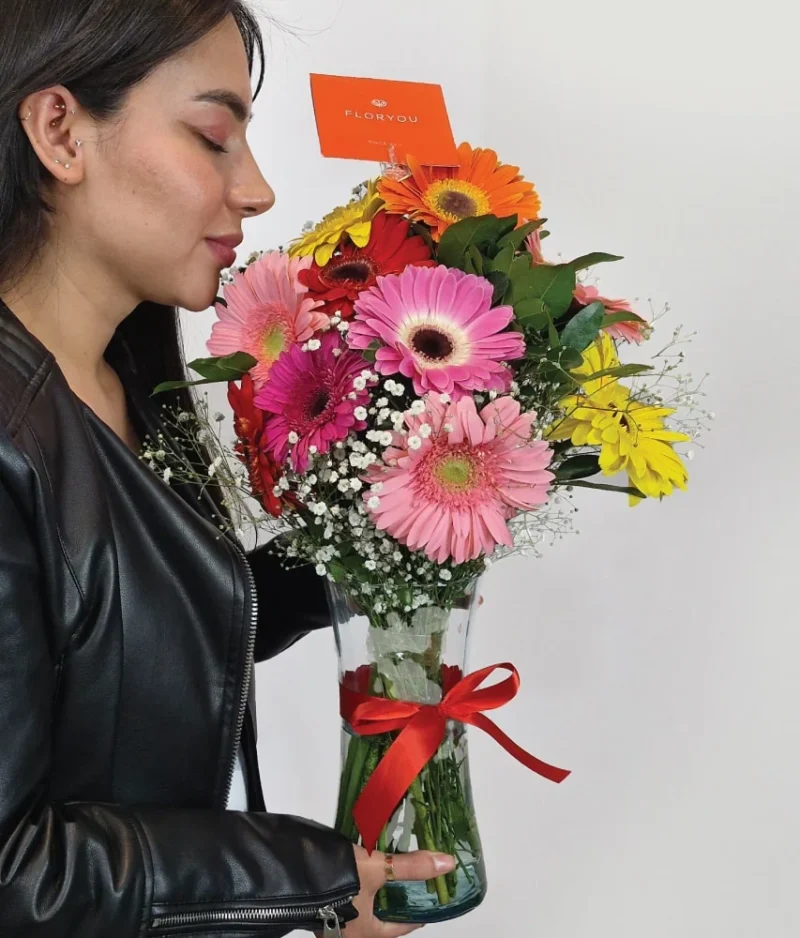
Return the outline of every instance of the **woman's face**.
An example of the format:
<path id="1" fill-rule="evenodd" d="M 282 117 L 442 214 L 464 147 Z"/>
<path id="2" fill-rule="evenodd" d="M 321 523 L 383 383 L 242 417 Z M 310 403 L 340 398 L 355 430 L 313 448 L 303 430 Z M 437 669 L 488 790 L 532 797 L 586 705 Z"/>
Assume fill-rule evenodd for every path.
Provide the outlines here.
<path id="1" fill-rule="evenodd" d="M 65 236 L 80 251 L 83 264 L 90 258 L 111 282 L 130 294 L 135 305 L 145 300 L 196 310 L 208 309 L 218 294 L 220 270 L 230 265 L 214 255 L 206 238 L 242 233 L 242 219 L 263 213 L 273 206 L 275 195 L 258 168 L 246 138 L 252 98 L 246 50 L 233 17 L 228 17 L 218 29 L 180 56 L 163 65 L 130 93 L 122 122 L 113 126 L 95 125 L 98 135 L 85 141 L 81 150 L 82 174 L 78 184 L 58 186 L 58 240 L 63 245 Z M 223 104 L 195 99 L 201 94 L 220 89 L 240 97 L 242 114 L 236 115 Z"/>

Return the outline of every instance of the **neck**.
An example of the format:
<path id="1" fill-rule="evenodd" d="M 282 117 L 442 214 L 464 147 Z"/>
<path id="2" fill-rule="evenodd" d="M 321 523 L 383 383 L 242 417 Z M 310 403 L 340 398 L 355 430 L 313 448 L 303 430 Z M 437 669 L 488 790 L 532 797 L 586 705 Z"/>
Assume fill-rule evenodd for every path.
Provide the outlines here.
<path id="1" fill-rule="evenodd" d="M 47 264 L 0 295 L 6 304 L 32 334 L 51 352 L 70 383 L 79 387 L 108 387 L 110 368 L 104 358 L 104 354 L 119 325 L 139 303 L 113 285 L 110 277 L 99 277 L 70 262 L 70 269 L 65 273 L 63 262 L 59 265 Z"/>

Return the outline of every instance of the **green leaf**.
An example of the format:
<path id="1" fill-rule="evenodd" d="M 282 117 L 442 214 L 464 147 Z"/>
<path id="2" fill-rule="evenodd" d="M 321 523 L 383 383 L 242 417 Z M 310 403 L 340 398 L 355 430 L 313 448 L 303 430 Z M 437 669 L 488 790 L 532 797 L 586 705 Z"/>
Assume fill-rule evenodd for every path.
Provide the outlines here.
<path id="1" fill-rule="evenodd" d="M 502 273 L 508 276 L 511 271 L 515 256 L 514 246 L 508 245 L 498 252 L 488 267 L 488 270 Z"/>
<path id="2" fill-rule="evenodd" d="M 556 482 L 557 485 L 565 485 L 595 489 L 622 493 L 636 496 L 643 499 L 647 497 L 635 487 L 628 487 L 616 486 L 608 484 L 590 482 L 583 480 L 572 480 L 564 483 Z"/>
<path id="3" fill-rule="evenodd" d="M 237 352 L 227 356 L 198 359 L 189 363 L 188 367 L 203 376 L 203 380 L 187 381 L 174 381 L 162 383 L 152 392 L 151 396 L 171 390 L 215 383 L 226 383 L 237 380 L 257 365 L 258 361 L 252 356 L 243 352 Z"/>
<path id="4" fill-rule="evenodd" d="M 556 471 L 556 477 L 558 482 L 562 482 L 580 479 L 596 475 L 601 471 L 599 461 L 599 456 L 594 454 L 581 454 L 568 459 L 562 463 Z"/>
<path id="5" fill-rule="evenodd" d="M 505 273 L 498 271 L 491 271 L 485 274 L 487 280 L 494 285 L 494 291 L 492 301 L 493 306 L 500 304 L 508 289 L 510 284 L 510 279 Z"/>
<path id="6" fill-rule="evenodd" d="M 345 566 L 335 560 L 328 561 L 328 570 L 332 577 L 336 583 L 343 583 L 346 581 L 347 571 Z"/>
<path id="7" fill-rule="evenodd" d="M 480 252 L 474 244 L 471 244 L 468 249 L 467 256 L 467 260 L 470 268 L 467 272 L 473 273 L 482 277 L 484 268 L 484 260 Z"/>
<path id="8" fill-rule="evenodd" d="M 544 317 L 544 321 L 540 327 L 542 329 L 546 326 L 548 321 L 547 310 L 544 300 L 540 300 L 537 295 L 528 300 L 518 300 L 514 305 L 514 315 L 519 319 L 530 319 L 533 317 Z"/>
<path id="9" fill-rule="evenodd" d="M 543 300 L 554 319 L 558 318 L 568 310 L 573 300 L 576 283 L 575 272 L 567 265 L 542 265 L 530 266 L 530 257 L 524 255 L 515 259 L 511 273 L 512 284 L 511 303 L 516 307 L 517 303 L 523 300 L 537 298 Z M 519 260 L 527 265 L 527 269 L 518 264 Z"/>
<path id="10" fill-rule="evenodd" d="M 369 345 L 367 349 L 361 351 L 362 356 L 368 361 L 375 364 L 377 351 L 380 345 L 376 340 Z"/>
<path id="11" fill-rule="evenodd" d="M 500 219 L 493 215 L 485 215 L 463 219 L 452 225 L 445 231 L 440 240 L 437 256 L 438 261 L 446 266 L 463 269 L 471 245 L 480 251 L 494 246 L 501 237 L 516 225 L 516 215 L 509 219 Z"/>
<path id="12" fill-rule="evenodd" d="M 514 213 L 513 215 L 500 218 L 499 217 L 498 234 L 494 242 L 501 240 L 505 237 L 514 232 L 518 223 L 518 216 Z"/>
<path id="13" fill-rule="evenodd" d="M 258 364 L 258 360 L 245 352 L 237 352 L 227 356 L 199 359 L 189 363 L 188 367 L 204 377 L 211 383 L 220 382 L 226 382 L 239 379 Z"/>
<path id="14" fill-rule="evenodd" d="M 515 315 L 520 322 L 524 323 L 525 327 L 540 330 L 546 328 L 549 322 L 551 321 L 544 301 L 538 298 L 531 298 L 533 299 L 521 300 L 514 305 Z"/>
<path id="15" fill-rule="evenodd" d="M 587 383 L 605 377 L 610 377 L 621 378 L 630 377 L 645 373 L 653 370 L 653 366 L 640 365 L 636 364 L 627 364 L 602 370 L 588 376 L 575 376 L 575 380 L 581 383 Z"/>
<path id="16" fill-rule="evenodd" d="M 561 339 L 562 344 L 582 351 L 587 348 L 596 337 L 602 325 L 605 313 L 603 303 L 595 302 L 583 309 L 569 321 L 562 334 Z"/>
<path id="17" fill-rule="evenodd" d="M 498 242 L 498 247 L 503 250 L 510 245 L 514 251 L 520 250 L 526 238 L 534 231 L 540 228 L 548 220 L 543 218 L 529 222 L 522 226 L 503 236 Z"/>
<path id="18" fill-rule="evenodd" d="M 548 339 L 550 344 L 553 348 L 557 348 L 561 345 L 561 341 L 558 332 L 551 318 L 549 319 L 548 326 Z"/>
<path id="19" fill-rule="evenodd" d="M 610 325 L 614 323 L 625 322 L 643 322 L 641 317 L 634 313 L 622 311 L 620 312 L 608 313 L 604 319 L 603 326 Z"/>
<path id="20" fill-rule="evenodd" d="M 600 252 L 594 252 L 582 256 L 570 262 L 568 266 L 575 271 L 586 269 L 596 264 L 604 262 L 611 262 L 625 259 L 621 256 L 614 255 Z"/>
<path id="21" fill-rule="evenodd" d="M 215 383 L 213 380 L 206 379 L 194 381 L 172 381 L 163 383 L 158 385 L 151 394 L 150 397 L 154 397 L 158 394 L 177 389 Z"/>
<path id="22" fill-rule="evenodd" d="M 583 362 L 583 357 L 581 353 L 574 348 L 562 345 L 548 349 L 547 356 L 548 360 L 557 364 L 567 371 L 580 366 Z"/>
<path id="23" fill-rule="evenodd" d="M 415 235 L 421 236 L 430 250 L 432 255 L 435 254 L 435 244 L 431 233 L 431 229 L 426 225 L 420 222 L 413 222 L 410 226 L 410 232 Z"/>

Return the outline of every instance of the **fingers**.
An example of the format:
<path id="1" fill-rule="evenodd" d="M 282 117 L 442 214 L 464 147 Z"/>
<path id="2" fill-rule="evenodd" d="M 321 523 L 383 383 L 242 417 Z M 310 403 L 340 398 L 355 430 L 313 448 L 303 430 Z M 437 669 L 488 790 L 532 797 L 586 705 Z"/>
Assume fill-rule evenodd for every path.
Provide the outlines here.
<path id="1" fill-rule="evenodd" d="M 441 854 L 430 851 L 416 851 L 414 852 L 393 854 L 394 879 L 398 881 L 424 881 L 452 871 L 456 866 L 455 858 L 446 854 Z M 375 894 L 387 881 L 386 853 L 376 850 L 370 855 L 362 846 L 354 845 L 362 889 Z"/>
<path id="2" fill-rule="evenodd" d="M 440 854 L 429 851 L 415 851 L 417 852 L 393 854 L 394 879 L 400 881 L 425 881 L 455 870 L 456 863 L 454 858 L 445 854 Z M 380 854 L 380 861 L 382 872 L 382 881 L 386 882 L 386 875 L 385 854 Z"/>

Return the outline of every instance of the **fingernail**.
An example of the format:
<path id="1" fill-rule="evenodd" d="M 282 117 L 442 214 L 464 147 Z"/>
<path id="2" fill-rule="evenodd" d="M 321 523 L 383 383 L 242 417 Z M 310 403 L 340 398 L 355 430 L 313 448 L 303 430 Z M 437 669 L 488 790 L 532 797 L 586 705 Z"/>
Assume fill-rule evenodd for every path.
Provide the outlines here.
<path id="1" fill-rule="evenodd" d="M 434 866 L 437 873 L 447 873 L 453 871 L 456 866 L 456 861 L 453 856 L 444 854 L 434 854 L 433 858 Z"/>

